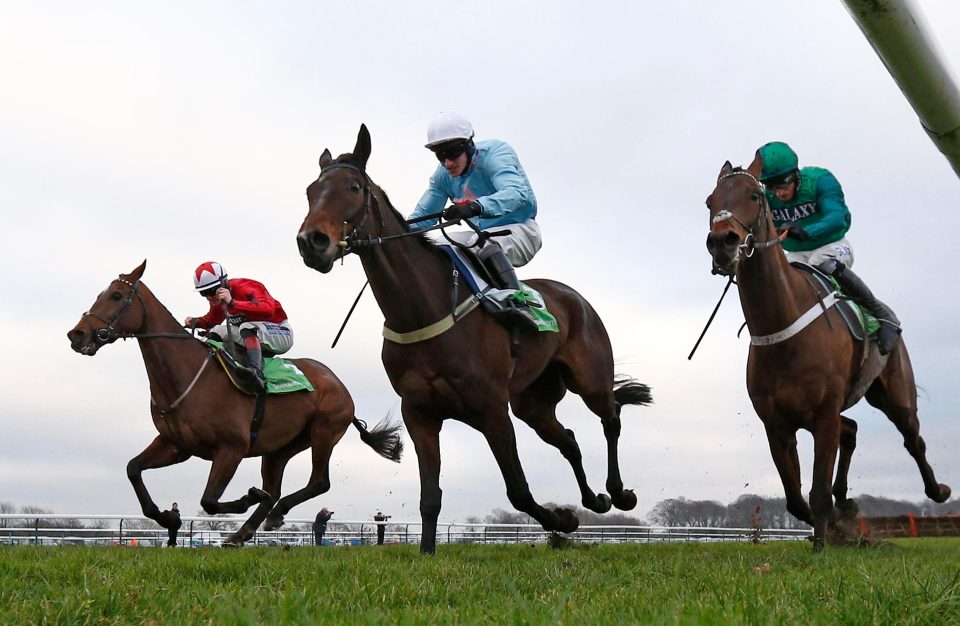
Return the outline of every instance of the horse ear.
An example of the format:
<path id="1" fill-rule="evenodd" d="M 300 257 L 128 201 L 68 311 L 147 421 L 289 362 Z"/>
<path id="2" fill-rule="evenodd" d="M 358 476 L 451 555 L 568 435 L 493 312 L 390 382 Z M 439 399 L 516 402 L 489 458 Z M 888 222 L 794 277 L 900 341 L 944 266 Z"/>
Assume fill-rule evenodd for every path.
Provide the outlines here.
<path id="1" fill-rule="evenodd" d="M 718 178 L 725 175 L 732 171 L 733 167 L 730 161 L 728 159 L 724 164 L 718 176 Z"/>
<path id="2" fill-rule="evenodd" d="M 356 145 L 352 154 L 354 163 L 364 171 L 371 151 L 371 140 L 369 132 L 365 124 L 361 124 Z"/>
<path id="3" fill-rule="evenodd" d="M 753 161 L 747 169 L 748 172 L 756 178 L 760 179 L 759 178 L 762 172 L 763 160 L 759 151 L 756 151 L 755 157 Z"/>
<path id="4" fill-rule="evenodd" d="M 319 160 L 319 164 L 322 169 L 328 165 L 333 159 L 329 149 L 325 149 L 321 155 Z"/>
<path id="5" fill-rule="evenodd" d="M 130 278 L 134 279 L 135 281 L 141 279 L 146 267 L 147 260 L 145 258 L 142 263 L 129 274 Z"/>

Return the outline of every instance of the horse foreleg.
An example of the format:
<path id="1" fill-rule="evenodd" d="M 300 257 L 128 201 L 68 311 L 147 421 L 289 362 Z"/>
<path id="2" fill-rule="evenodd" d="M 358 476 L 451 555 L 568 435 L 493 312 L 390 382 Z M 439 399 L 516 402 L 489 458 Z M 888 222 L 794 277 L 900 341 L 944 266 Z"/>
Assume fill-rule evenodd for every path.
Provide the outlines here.
<path id="1" fill-rule="evenodd" d="M 515 415 L 531 427 L 543 441 L 557 448 L 572 468 L 581 493 L 582 504 L 585 508 L 598 513 L 605 513 L 611 509 L 611 498 L 603 493 L 595 493 L 589 486 L 582 463 L 582 454 L 572 430 L 565 429 L 556 418 L 555 411 L 556 405 L 540 398 L 531 393 L 515 394 L 511 399 L 511 406 Z"/>
<path id="2" fill-rule="evenodd" d="M 813 432 L 814 442 L 814 454 L 813 475 L 809 497 L 814 521 L 814 551 L 819 553 L 824 547 L 828 523 L 832 521 L 833 507 L 833 498 L 831 492 L 831 483 L 838 453 L 841 429 L 839 415 L 832 419 L 829 415 L 824 415 L 818 422 Z"/>
<path id="3" fill-rule="evenodd" d="M 921 474 L 926 496 L 939 504 L 950 498 L 951 490 L 949 486 L 937 482 L 933 469 L 928 463 L 926 457 L 926 443 L 920 435 L 920 426 L 917 414 L 916 391 L 911 366 L 903 343 L 891 356 L 891 361 L 886 369 L 867 391 L 866 398 L 870 404 L 885 413 L 901 434 L 904 441 L 904 446 L 915 461 Z"/>
<path id="4" fill-rule="evenodd" d="M 421 486 L 420 509 L 422 524 L 420 550 L 420 554 L 434 554 L 436 549 L 437 522 L 441 508 L 442 494 L 439 483 L 440 465 L 439 433 L 443 422 L 438 418 L 415 411 L 404 405 L 401 409 L 408 434 L 413 442 L 417 455 Z"/>
<path id="5" fill-rule="evenodd" d="M 551 511 L 538 504 L 532 496 L 519 459 L 514 429 L 508 415 L 503 415 L 493 419 L 487 418 L 480 429 L 486 438 L 501 471 L 507 488 L 507 496 L 514 508 L 529 515 L 542 525 L 545 530 L 572 534 L 577 528 L 580 522 L 571 509 L 558 508 Z"/>
<path id="6" fill-rule="evenodd" d="M 142 474 L 144 470 L 164 467 L 179 463 L 189 459 L 191 455 L 180 450 L 171 442 L 159 436 L 138 455 L 129 461 L 126 469 L 128 478 L 132 485 L 144 515 L 158 523 L 165 528 L 170 528 L 170 520 L 166 519 L 149 494 L 142 480 Z"/>
<path id="7" fill-rule="evenodd" d="M 801 489 L 801 479 L 796 436 L 796 432 L 781 432 L 767 425 L 766 430 L 770 452 L 783 486 L 785 495 L 787 511 L 799 520 L 812 525 L 814 521 L 810 507 L 803 495 Z"/>
<path id="8" fill-rule="evenodd" d="M 848 477 L 852 456 L 857 444 L 857 423 L 853 420 L 841 415 L 841 431 L 839 443 L 839 456 L 835 480 L 832 491 L 835 501 L 835 505 L 844 518 L 853 519 L 858 514 L 858 508 L 855 502 L 847 497 L 848 487 Z"/>

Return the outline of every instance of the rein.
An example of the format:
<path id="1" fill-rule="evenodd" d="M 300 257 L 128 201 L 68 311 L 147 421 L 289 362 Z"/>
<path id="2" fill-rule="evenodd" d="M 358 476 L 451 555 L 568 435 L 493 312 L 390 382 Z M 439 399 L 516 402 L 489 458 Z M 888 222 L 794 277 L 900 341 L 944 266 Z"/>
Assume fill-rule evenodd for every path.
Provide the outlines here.
<path id="1" fill-rule="evenodd" d="M 442 222 L 442 211 L 403 222 L 407 225 L 431 219 L 441 219 L 440 223 L 430 227 L 394 235 L 373 237 L 360 235 L 359 229 L 367 220 L 373 206 L 383 228 L 382 212 L 377 196 L 371 190 L 373 183 L 363 169 L 351 163 L 344 162 L 331 164 L 321 170 L 319 178 L 330 171 L 343 168 L 352 170 L 363 176 L 365 182 L 363 206 L 354 217 L 344 221 L 344 238 L 336 244 L 344 251 L 340 261 L 347 254 L 410 236 L 418 236 L 430 231 L 441 230 L 445 238 L 452 244 L 462 248 L 471 247 L 455 242 L 446 235 L 445 228 L 461 222 L 461 220 Z M 453 287 L 451 297 L 451 313 L 444 318 L 425 327 L 405 333 L 398 333 L 384 326 L 382 333 L 387 340 L 402 344 L 417 343 L 444 333 L 478 306 L 481 301 L 476 297 L 472 297 L 457 305 L 459 289 L 459 273 L 454 265 L 452 272 Z M 341 335 L 368 283 L 365 283 L 347 314 L 330 348 L 335 348 Z M 481 245 L 487 238 L 503 233 L 485 233 L 467 219 L 465 223 L 479 235 L 473 246 Z M 347 234 L 347 225 L 352 226 L 352 230 Z"/>
<path id="2" fill-rule="evenodd" d="M 192 334 L 174 333 L 119 333 L 115 327 L 129 310 L 134 298 L 138 298 L 143 310 L 143 320 L 142 327 L 147 325 L 148 313 L 142 296 L 139 291 L 140 279 L 132 283 L 124 279 L 121 274 L 115 281 L 129 286 L 131 289 L 120 310 L 109 320 L 89 311 L 83 313 L 81 318 L 92 317 L 106 324 L 107 328 L 102 328 L 95 331 L 96 338 L 105 344 L 121 339 L 168 338 L 197 340 Z M 174 411 L 188 395 L 193 388 L 213 356 L 213 352 L 209 352 L 208 356 L 204 361 L 186 388 L 174 402 L 167 409 L 158 409 L 159 417 L 164 418 L 169 413 Z M 156 403 L 151 395 L 151 404 L 156 407 Z"/>

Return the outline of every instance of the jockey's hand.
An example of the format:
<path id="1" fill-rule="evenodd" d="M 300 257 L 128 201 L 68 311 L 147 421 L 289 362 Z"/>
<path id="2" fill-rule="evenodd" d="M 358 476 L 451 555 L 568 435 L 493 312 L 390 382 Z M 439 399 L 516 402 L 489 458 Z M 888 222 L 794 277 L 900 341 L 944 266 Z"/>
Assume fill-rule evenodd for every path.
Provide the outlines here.
<path id="1" fill-rule="evenodd" d="M 467 203 L 456 203 L 449 206 L 443 210 L 443 218 L 449 221 L 458 221 L 464 219 L 481 215 L 483 211 L 483 207 L 476 199 Z"/>
<path id="2" fill-rule="evenodd" d="M 217 302 L 227 305 L 229 307 L 232 303 L 233 299 L 229 289 L 221 287 L 217 289 L 215 294 L 215 298 Z"/>
<path id="3" fill-rule="evenodd" d="M 196 322 L 196 318 L 189 316 L 187 316 L 184 321 L 184 326 L 188 328 L 192 328 Z"/>
<path id="4" fill-rule="evenodd" d="M 794 239 L 798 241 L 806 241 L 812 238 L 806 230 L 799 226 L 795 224 L 791 224 L 787 230 L 787 236 Z"/>

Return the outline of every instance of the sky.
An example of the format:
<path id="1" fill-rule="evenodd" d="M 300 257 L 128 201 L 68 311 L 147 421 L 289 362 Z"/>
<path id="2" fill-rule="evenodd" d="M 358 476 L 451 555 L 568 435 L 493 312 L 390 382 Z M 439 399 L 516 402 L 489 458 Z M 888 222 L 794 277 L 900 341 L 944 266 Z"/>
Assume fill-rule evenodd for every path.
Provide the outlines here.
<path id="1" fill-rule="evenodd" d="M 763 432 L 745 391 L 746 334 L 736 337 L 744 316 L 731 292 L 692 362 L 689 353 L 725 283 L 708 271 L 706 199 L 724 162 L 748 165 L 757 147 L 770 140 L 788 141 L 805 164 L 827 167 L 840 179 L 852 214 L 856 271 L 900 316 L 920 389 L 920 425 L 939 481 L 960 487 L 960 388 L 956 383 L 958 293 L 952 238 L 960 227 L 958 180 L 850 16 L 836 0 L 648 3 L 620 2 L 171 2 L 160 6 L 123 2 L 6 1 L 0 11 L 0 185 L 6 237 L 0 249 L 0 325 L 7 330 L 0 383 L 0 501 L 74 514 L 140 514 L 124 466 L 157 435 L 149 417 L 147 380 L 136 342 L 117 342 L 90 358 L 73 353 L 65 334 L 113 278 L 148 260 L 144 281 L 178 319 L 206 311 L 189 277 L 200 261 L 219 260 L 232 276 L 260 279 L 283 305 L 297 334 L 291 356 L 316 357 L 343 379 L 368 424 L 400 409 L 380 362 L 382 314 L 367 293 L 335 350 L 329 345 L 365 278 L 355 257 L 323 276 L 302 264 L 294 239 L 307 210 L 305 188 L 317 175 L 321 151 L 349 152 L 362 122 L 373 136 L 368 172 L 404 214 L 413 209 L 437 163 L 424 146 L 427 122 L 441 110 L 458 110 L 474 123 L 477 139 L 500 138 L 514 146 L 537 194 L 544 246 L 519 278 L 547 277 L 572 285 L 594 305 L 611 335 L 617 370 L 652 386 L 654 406 L 624 408 L 620 463 L 626 485 L 637 492 L 639 518 L 665 497 L 731 501 L 741 494 L 783 495 Z M 333 452 L 330 492 L 295 508 L 287 519 L 310 518 L 324 505 L 342 521 L 367 519 L 380 508 L 396 521 L 418 521 L 419 481 L 413 445 L 399 466 L 374 455 L 351 428 Z M 449 420 L 441 432 L 443 523 L 510 507 L 500 473 L 479 432 Z M 850 481 L 851 492 L 920 501 L 923 483 L 894 426 L 864 402 L 846 413 L 861 426 Z M 519 452 L 533 495 L 539 502 L 579 503 L 575 478 L 561 455 L 515 419 Z M 210 463 L 194 458 L 180 465 L 144 473 L 145 483 L 162 509 L 176 499 L 185 513 L 197 512 Z M 598 419 L 570 394 L 559 406 L 558 418 L 577 434 L 590 484 L 603 490 L 606 449 Z M 952 0 L 919 1 L 949 66 L 960 66 L 960 41 L 949 29 L 960 21 L 960 6 Z M 232 499 L 259 483 L 259 459 L 246 459 L 225 495 Z M 306 483 L 310 458 L 305 452 L 290 462 L 284 483 L 287 492 Z M 805 492 L 812 472 L 811 437 L 799 433 Z"/>

